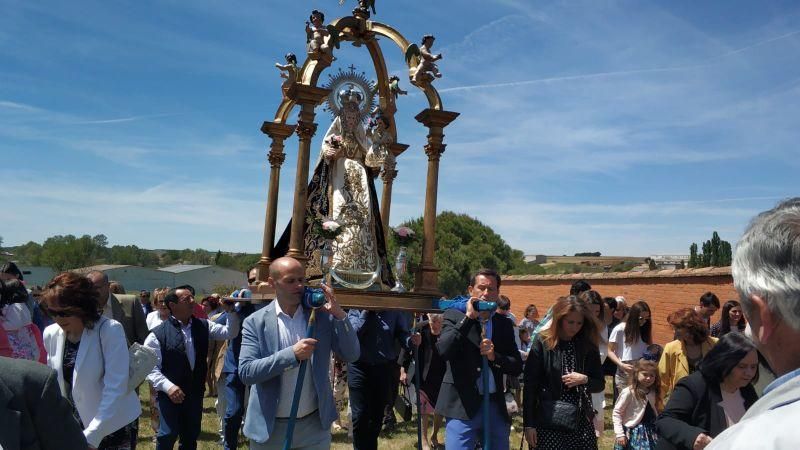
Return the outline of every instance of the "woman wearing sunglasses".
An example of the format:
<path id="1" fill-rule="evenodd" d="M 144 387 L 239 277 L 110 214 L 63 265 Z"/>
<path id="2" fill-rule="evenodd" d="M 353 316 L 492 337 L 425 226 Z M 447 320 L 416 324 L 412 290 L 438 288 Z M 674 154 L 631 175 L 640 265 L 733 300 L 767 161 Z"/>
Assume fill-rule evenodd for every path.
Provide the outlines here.
<path id="1" fill-rule="evenodd" d="M 619 391 L 629 386 L 628 379 L 633 370 L 633 364 L 644 355 L 648 345 L 652 344 L 652 324 L 650 307 L 643 301 L 638 301 L 631 306 L 627 319 L 613 329 L 609 337 L 609 345 L 608 358 L 618 366 L 615 383 Z"/>
<path id="2" fill-rule="evenodd" d="M 82 426 L 89 448 L 110 450 L 129 449 L 131 444 L 132 423 L 142 412 L 136 393 L 128 390 L 129 357 L 126 338 L 121 324 L 100 314 L 98 306 L 98 293 L 89 279 L 75 273 L 67 272 L 58 275 L 48 283 L 42 295 L 44 304 L 55 323 L 45 328 L 44 337 L 48 366 L 56 370 L 62 394 L 72 402 L 75 417 Z"/>

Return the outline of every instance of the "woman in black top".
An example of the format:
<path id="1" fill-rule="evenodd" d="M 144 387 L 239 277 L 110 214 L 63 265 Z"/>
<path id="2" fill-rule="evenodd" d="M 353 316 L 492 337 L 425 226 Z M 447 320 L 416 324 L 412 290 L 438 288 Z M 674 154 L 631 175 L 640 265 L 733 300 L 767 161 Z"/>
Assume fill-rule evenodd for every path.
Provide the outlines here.
<path id="1" fill-rule="evenodd" d="M 525 436 L 529 443 L 539 449 L 585 450 L 598 448 L 592 421 L 594 414 L 590 394 L 604 390 L 604 384 L 598 348 L 598 327 L 602 325 L 591 313 L 586 304 L 574 296 L 559 298 L 553 307 L 551 326 L 539 334 L 534 342 L 525 365 L 524 374 L 525 382 L 523 404 Z M 566 424 L 551 420 L 554 412 L 572 411 L 567 415 L 573 418 Z"/>
<path id="2" fill-rule="evenodd" d="M 758 379 L 758 359 L 754 344 L 750 339 L 739 333 L 733 332 L 722 337 L 719 341 L 706 355 L 700 364 L 699 371 L 681 379 L 677 384 L 655 426 L 660 437 L 656 450 L 700 450 L 706 447 L 718 434 L 739 421 L 746 411 L 758 399 L 752 383 Z"/>

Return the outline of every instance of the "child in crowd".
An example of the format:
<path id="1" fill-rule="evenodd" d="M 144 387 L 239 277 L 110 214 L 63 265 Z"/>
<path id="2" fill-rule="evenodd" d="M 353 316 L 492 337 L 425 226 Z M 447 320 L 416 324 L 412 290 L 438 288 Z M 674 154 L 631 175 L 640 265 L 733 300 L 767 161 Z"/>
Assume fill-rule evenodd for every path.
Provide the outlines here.
<path id="1" fill-rule="evenodd" d="M 519 334 L 520 344 L 519 351 L 523 361 L 526 361 L 529 352 L 532 344 L 529 330 L 526 328 L 519 328 Z"/>
<path id="2" fill-rule="evenodd" d="M 652 450 L 656 449 L 657 437 L 655 427 L 655 420 L 663 407 L 660 403 L 658 372 L 657 363 L 646 359 L 641 359 L 634 364 L 630 385 L 621 391 L 614 408 L 612 417 L 616 440 L 614 450 Z"/>
<path id="3" fill-rule="evenodd" d="M 658 363 L 661 358 L 663 351 L 663 347 L 658 344 L 652 344 L 647 347 L 642 357 L 643 359 L 651 361 Z"/>

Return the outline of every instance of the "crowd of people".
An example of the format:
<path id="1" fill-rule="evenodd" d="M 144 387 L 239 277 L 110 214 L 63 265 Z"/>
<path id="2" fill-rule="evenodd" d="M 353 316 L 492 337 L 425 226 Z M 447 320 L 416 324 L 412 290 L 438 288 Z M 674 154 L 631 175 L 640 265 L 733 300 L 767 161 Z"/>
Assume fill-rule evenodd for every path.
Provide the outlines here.
<path id="1" fill-rule="evenodd" d="M 791 427 L 800 416 L 800 201 L 793 198 L 755 217 L 737 246 L 732 271 L 739 298 L 723 303 L 718 323 L 710 323 L 721 302 L 712 291 L 701 295 L 695 307 L 656 312 L 644 299 L 629 303 L 621 296 L 604 296 L 582 279 L 554 301 L 543 317 L 532 303 L 519 321 L 511 312 L 511 299 L 501 294 L 501 277 L 491 269 L 479 269 L 465 283 L 467 294 L 441 313 L 415 316 L 392 310 L 343 310 L 332 287 L 322 285 L 325 304 L 313 311 L 306 301 L 305 268 L 292 257 L 277 258 L 270 266 L 267 282 L 275 291 L 275 301 L 254 305 L 247 288 L 196 300 L 193 286 L 166 287 L 131 295 L 101 272 L 59 274 L 49 281 L 36 300 L 25 286 L 22 272 L 11 262 L 0 269 L 0 448 L 79 449 L 136 449 L 142 411 L 136 374 L 142 367 L 133 349 L 144 348 L 155 358 L 144 368 L 151 401 L 150 421 L 157 449 L 195 449 L 200 435 L 204 396 L 216 397 L 220 448 L 236 449 L 242 433 L 252 449 L 330 449 L 333 428 L 348 428 L 355 450 L 378 449 L 381 430 L 391 426 L 398 390 L 417 393 L 422 417 L 422 447 L 471 450 L 476 448 L 509 449 L 513 415 L 521 415 L 524 439 L 531 449 L 596 449 L 604 426 L 604 409 L 611 408 L 616 450 L 795 448 Z M 666 315 L 675 339 L 662 347 L 653 340 L 653 317 Z M 254 268 L 247 273 L 251 284 L 257 280 Z M 314 337 L 306 336 L 311 321 Z M 346 410 L 349 420 L 338 418 Z"/>

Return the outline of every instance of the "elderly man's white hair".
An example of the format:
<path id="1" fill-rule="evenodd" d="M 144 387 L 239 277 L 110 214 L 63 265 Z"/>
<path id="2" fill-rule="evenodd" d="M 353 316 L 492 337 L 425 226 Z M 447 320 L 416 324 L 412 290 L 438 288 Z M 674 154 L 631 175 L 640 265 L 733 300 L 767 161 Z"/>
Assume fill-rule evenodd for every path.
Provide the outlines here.
<path id="1" fill-rule="evenodd" d="M 737 245 L 732 266 L 732 272 L 735 286 L 740 295 L 743 309 L 749 315 L 752 311 L 751 295 L 758 295 L 765 300 L 770 310 L 795 330 L 800 331 L 800 196 L 782 202 L 772 209 L 764 212 L 754 218 Z"/>

